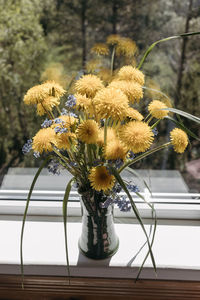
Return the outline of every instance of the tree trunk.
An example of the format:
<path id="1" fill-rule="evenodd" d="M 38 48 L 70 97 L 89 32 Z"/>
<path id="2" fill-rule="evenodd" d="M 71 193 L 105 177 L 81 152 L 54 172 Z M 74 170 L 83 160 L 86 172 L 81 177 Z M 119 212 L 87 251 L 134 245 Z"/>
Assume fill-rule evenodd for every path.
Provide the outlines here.
<path id="1" fill-rule="evenodd" d="M 175 99 L 174 104 L 176 108 L 180 102 L 181 96 L 182 80 L 184 71 L 184 67 L 186 59 L 186 47 L 188 40 L 187 38 L 184 38 L 182 41 L 181 55 L 180 57 L 178 73 L 177 79 L 176 90 Z M 189 30 L 190 21 L 192 17 L 192 14 L 193 0 L 189 0 L 188 10 L 185 24 L 185 28 L 184 32 L 188 32 Z"/>
<path id="2" fill-rule="evenodd" d="M 87 4 L 87 0 L 82 0 L 81 3 L 81 23 L 82 39 L 82 66 L 83 70 L 85 68 L 86 58 L 86 16 Z"/>
<path id="3" fill-rule="evenodd" d="M 112 5 L 112 33 L 115 34 L 117 33 L 117 1 L 115 0 L 113 0 Z"/>

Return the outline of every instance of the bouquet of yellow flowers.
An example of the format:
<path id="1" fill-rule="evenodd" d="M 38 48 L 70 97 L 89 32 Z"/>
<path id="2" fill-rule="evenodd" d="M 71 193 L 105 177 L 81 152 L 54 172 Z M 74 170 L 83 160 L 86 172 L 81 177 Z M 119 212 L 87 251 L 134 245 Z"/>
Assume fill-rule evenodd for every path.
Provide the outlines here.
<path id="1" fill-rule="evenodd" d="M 71 173 L 73 177 L 67 185 L 63 203 L 63 211 L 65 230 L 66 234 L 67 202 L 72 184 L 75 184 L 81 197 L 81 203 L 83 210 L 83 216 L 86 220 L 79 243 L 80 250 L 88 257 L 98 259 L 107 257 L 114 254 L 118 247 L 118 239 L 114 231 L 114 227 L 112 223 L 112 207 L 115 203 L 121 211 L 133 210 L 143 230 L 147 240 L 148 250 L 146 258 L 150 254 L 155 269 L 156 267 L 151 247 L 152 248 L 155 233 L 154 229 L 151 239 L 144 226 L 131 192 L 136 193 L 145 201 L 138 188 L 133 182 L 127 182 L 121 178 L 121 172 L 138 161 L 171 145 L 177 153 L 183 153 L 188 144 L 188 137 L 185 128 L 181 125 L 170 132 L 169 141 L 164 144 L 155 146 L 157 132 L 156 127 L 160 121 L 168 116 L 169 111 L 179 112 L 171 108 L 158 98 L 152 100 L 148 105 L 148 112 L 145 117 L 138 109 L 143 96 L 145 77 L 140 69 L 152 46 L 148 49 L 137 68 L 131 64 L 123 66 L 113 73 L 114 55 L 120 53 L 129 55 L 130 51 L 137 51 L 133 44 L 128 40 L 113 36 L 108 39 L 108 44 L 96 45 L 92 51 L 103 55 L 108 54 L 108 49 L 112 46 L 111 68 L 109 81 L 102 80 L 98 74 L 86 74 L 73 81 L 70 92 L 64 89 L 60 84 L 53 81 L 47 81 L 29 89 L 24 97 L 24 103 L 28 105 L 35 105 L 40 116 L 47 116 L 33 139 L 28 141 L 23 148 L 23 152 L 33 151 L 36 157 L 45 157 L 45 160 L 37 172 L 30 190 L 22 226 L 21 249 L 22 273 L 23 271 L 22 242 L 25 221 L 32 190 L 42 168 L 47 164 L 50 171 L 57 174 L 62 167 Z M 153 205 L 147 203 L 152 210 L 156 225 L 156 219 Z M 127 196 L 119 194 L 123 190 Z M 107 227 L 112 226 L 112 231 Z"/>

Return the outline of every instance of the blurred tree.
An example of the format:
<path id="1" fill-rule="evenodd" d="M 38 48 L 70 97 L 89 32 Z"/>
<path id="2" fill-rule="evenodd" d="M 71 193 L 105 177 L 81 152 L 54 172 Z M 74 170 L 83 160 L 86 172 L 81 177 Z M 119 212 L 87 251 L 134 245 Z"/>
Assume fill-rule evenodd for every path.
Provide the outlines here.
<path id="1" fill-rule="evenodd" d="M 1 124 L 0 149 L 2 158 L 4 153 L 4 160 L 1 160 L 1 166 L 6 167 L 15 161 L 18 163 L 23 159 L 21 151 L 22 146 L 29 137 L 33 129 L 33 115 L 31 111 L 24 113 L 23 96 L 25 92 L 39 80 L 46 49 L 42 28 L 40 24 L 41 6 L 39 0 L 0 0 L 0 4 L 1 8 L 0 13 L 0 101 L 1 105 L 0 112 Z M 7 157 L 5 157 L 6 152 Z"/>

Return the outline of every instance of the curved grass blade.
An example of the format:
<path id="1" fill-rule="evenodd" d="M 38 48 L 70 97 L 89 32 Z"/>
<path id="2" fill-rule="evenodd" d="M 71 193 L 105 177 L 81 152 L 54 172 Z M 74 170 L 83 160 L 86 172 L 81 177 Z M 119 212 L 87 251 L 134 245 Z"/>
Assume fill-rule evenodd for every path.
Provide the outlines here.
<path id="1" fill-rule="evenodd" d="M 196 135 L 189 129 L 182 124 L 182 121 L 181 123 L 178 121 L 169 116 L 164 117 L 167 119 L 168 119 L 174 123 L 187 133 L 188 135 L 198 140 L 199 141 L 200 141 L 199 137 Z"/>
<path id="2" fill-rule="evenodd" d="M 142 220 L 138 210 L 127 188 L 123 180 L 119 174 L 115 169 L 116 168 L 110 167 L 112 173 L 127 195 L 129 199 L 133 210 L 139 223 L 141 226 L 146 238 L 149 250 L 148 252 L 148 256 L 150 253 L 150 255 L 155 272 L 156 272 L 156 265 L 155 261 L 151 247 L 151 246 L 148 235 L 145 228 Z M 138 280 L 138 275 L 137 278 Z"/>
<path id="3" fill-rule="evenodd" d="M 164 93 L 156 89 L 151 88 L 144 86 L 142 86 L 143 89 L 150 90 L 159 94 L 163 96 L 169 100 L 171 102 L 173 101 Z"/>
<path id="4" fill-rule="evenodd" d="M 170 111 L 177 114 L 189 119 L 190 120 L 195 122 L 199 124 L 200 124 L 200 118 L 188 113 L 178 109 L 172 108 L 164 108 L 159 110 L 165 110 Z"/>
<path id="5" fill-rule="evenodd" d="M 63 214 L 64 228 L 65 242 L 66 256 L 67 268 L 68 272 L 69 282 L 70 284 L 70 275 L 69 260 L 68 251 L 67 234 L 67 207 L 69 196 L 74 179 L 74 176 L 68 183 L 66 187 L 66 188 L 63 200 Z"/>
<path id="6" fill-rule="evenodd" d="M 154 231 L 151 223 L 149 233 L 149 240 L 153 229 L 152 241 L 151 242 L 151 247 L 152 247 L 154 242 L 156 230 L 157 224 L 157 219 L 156 212 L 154 208 L 154 205 L 146 201 L 145 197 L 143 197 L 140 193 L 136 192 L 137 195 L 151 208 L 152 212 L 152 221 L 154 218 Z M 134 170 L 129 167 L 127 167 L 128 171 L 135 175 L 138 179 L 142 181 L 152 196 L 152 193 L 148 185 L 144 179 Z M 135 281 L 139 278 L 141 272 L 144 265 L 149 254 L 149 251 L 148 251 L 143 261 L 142 265 L 141 265 Z M 141 251 L 147 243 L 147 240 L 141 247 L 135 255 L 129 262 L 128 265 L 131 265 L 134 260 L 135 260 L 137 256 Z"/>
<path id="7" fill-rule="evenodd" d="M 169 37 L 159 40 L 155 42 L 151 45 L 150 46 L 146 51 L 140 62 L 138 66 L 138 68 L 139 70 L 142 66 L 147 57 L 156 45 L 160 43 L 174 39 L 181 38 L 189 36 L 196 35 L 200 34 L 199 30 L 198 32 L 193 32 L 185 33 L 174 36 Z"/>
<path id="8" fill-rule="evenodd" d="M 25 223 L 27 215 L 29 204 L 33 189 L 38 178 L 42 170 L 50 159 L 51 159 L 51 157 L 47 157 L 43 162 L 40 167 L 36 173 L 31 185 L 28 195 L 26 203 L 25 211 L 24 212 L 22 226 L 21 230 L 20 247 L 20 262 L 21 266 L 22 284 L 22 288 L 24 288 L 24 273 L 23 256 L 23 239 Z"/>

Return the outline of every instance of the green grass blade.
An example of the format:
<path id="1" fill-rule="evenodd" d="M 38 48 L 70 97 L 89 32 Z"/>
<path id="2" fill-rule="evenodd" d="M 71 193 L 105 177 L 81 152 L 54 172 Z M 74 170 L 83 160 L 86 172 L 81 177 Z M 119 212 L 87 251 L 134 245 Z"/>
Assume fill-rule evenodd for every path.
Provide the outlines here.
<path id="1" fill-rule="evenodd" d="M 178 109 L 172 108 L 164 108 L 160 110 L 165 110 L 170 111 L 174 113 L 182 116 L 189 119 L 190 120 L 195 122 L 199 124 L 200 124 L 200 118 L 188 113 Z"/>
<path id="2" fill-rule="evenodd" d="M 190 136 L 198 140 L 199 141 L 200 141 L 199 137 L 195 134 L 189 129 L 182 124 L 182 121 L 181 123 L 178 121 L 169 116 L 164 117 L 167 119 L 168 119 L 174 123 L 178 126 L 179 126 L 179 128 L 183 130 Z"/>
<path id="3" fill-rule="evenodd" d="M 24 273 L 23 256 L 23 239 L 25 223 L 27 215 L 29 204 L 33 189 L 38 178 L 42 170 L 50 159 L 50 157 L 47 157 L 43 162 L 40 167 L 36 173 L 31 185 L 28 195 L 26 203 L 25 211 L 24 212 L 22 226 L 21 230 L 20 247 L 20 258 L 21 266 L 22 284 L 22 288 L 24 288 Z"/>
<path id="4" fill-rule="evenodd" d="M 67 234 L 67 207 L 69 196 L 74 179 L 73 177 L 68 183 L 66 187 L 66 188 L 63 200 L 63 213 L 64 229 L 65 241 L 66 257 L 67 266 L 69 281 L 70 283 L 70 276 L 69 259 L 68 251 Z"/>
<path id="5" fill-rule="evenodd" d="M 193 32 L 185 33 L 174 36 L 169 37 L 159 40 L 155 42 L 151 45 L 150 46 L 146 51 L 140 62 L 138 66 L 138 69 L 140 69 L 145 61 L 147 57 L 156 45 L 160 43 L 168 41 L 174 39 L 181 38 L 189 36 L 196 35 L 200 34 L 199 30 L 198 32 Z"/>
<path id="6" fill-rule="evenodd" d="M 132 208 L 139 223 L 140 224 L 143 231 L 145 235 L 147 242 L 149 250 L 149 252 L 152 262 L 155 271 L 156 273 L 156 265 L 153 253 L 151 247 L 151 246 L 148 235 L 144 226 L 142 219 L 136 206 L 125 184 L 123 180 L 116 169 L 110 166 L 112 174 L 114 175 L 116 179 L 123 189 L 127 195 L 130 201 Z M 138 279 L 138 276 L 137 277 Z"/>

